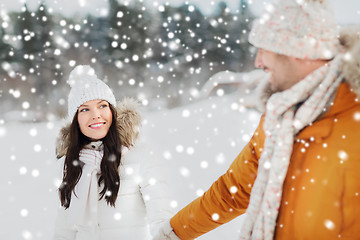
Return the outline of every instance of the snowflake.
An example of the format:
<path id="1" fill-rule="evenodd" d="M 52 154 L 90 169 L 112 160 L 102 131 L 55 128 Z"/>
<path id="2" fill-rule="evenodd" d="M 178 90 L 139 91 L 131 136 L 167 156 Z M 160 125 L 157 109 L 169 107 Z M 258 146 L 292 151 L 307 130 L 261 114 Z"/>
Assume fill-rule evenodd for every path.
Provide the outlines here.
<path id="1" fill-rule="evenodd" d="M 200 164 L 201 168 L 205 168 L 204 169 L 208 167 L 208 165 L 209 165 L 207 161 L 202 161 Z"/>
<path id="2" fill-rule="evenodd" d="M 181 167 L 180 170 L 180 174 L 185 177 L 188 177 L 190 174 L 190 170 L 184 167 Z"/>
<path id="3" fill-rule="evenodd" d="M 27 209 L 21 209 L 20 214 L 23 218 L 24 217 L 28 216 L 29 212 Z"/>
<path id="4" fill-rule="evenodd" d="M 0 127 L 0 128 L 0 138 L 3 137 L 7 136 L 6 135 L 6 131 L 7 133 L 6 128 L 2 127 Z"/>
<path id="5" fill-rule="evenodd" d="M 182 111 L 182 117 L 186 118 L 190 116 L 191 114 L 189 110 L 187 109 L 186 109 Z"/>
<path id="6" fill-rule="evenodd" d="M 40 175 L 40 173 L 38 169 L 34 169 L 31 174 L 32 174 L 33 177 L 36 178 Z"/>
<path id="7" fill-rule="evenodd" d="M 212 213 L 212 218 L 214 221 L 218 221 L 220 217 L 219 214 L 215 213 L 213 215 Z"/>
<path id="8" fill-rule="evenodd" d="M 26 110 L 29 109 L 30 105 L 30 103 L 26 101 L 25 100 L 22 104 L 22 108 Z"/>
<path id="9" fill-rule="evenodd" d="M 195 151 L 193 147 L 188 147 L 186 150 L 187 154 L 189 155 L 193 155 Z"/>
<path id="10" fill-rule="evenodd" d="M 338 157 L 342 160 L 347 160 L 348 159 L 348 155 L 345 151 L 341 150 L 338 152 Z"/>
<path id="11" fill-rule="evenodd" d="M 234 194 L 238 191 L 238 190 L 236 186 L 232 186 L 231 188 L 230 186 L 230 192 Z"/>
<path id="12" fill-rule="evenodd" d="M 23 167 L 20 167 L 19 171 L 20 175 L 25 175 L 27 173 L 27 169 L 24 165 Z"/>
<path id="13" fill-rule="evenodd" d="M 328 219 L 327 218 L 324 222 L 325 227 L 330 230 L 334 230 L 335 226 L 334 222 Z"/>
<path id="14" fill-rule="evenodd" d="M 22 237 L 26 240 L 34 239 L 33 238 L 33 236 L 31 232 L 27 230 L 26 230 L 22 232 Z"/>
<path id="15" fill-rule="evenodd" d="M 117 221 L 121 220 L 122 216 L 120 212 L 119 214 L 118 212 L 114 214 L 114 219 Z"/>
<path id="16" fill-rule="evenodd" d="M 127 49 L 127 44 L 126 43 L 122 43 L 120 46 L 120 48 L 124 50 Z"/>
<path id="17" fill-rule="evenodd" d="M 36 152 L 40 152 L 42 150 L 42 146 L 39 144 L 35 144 L 34 147 L 34 151 Z"/>
<path id="18" fill-rule="evenodd" d="M 354 113 L 354 117 L 353 115 L 355 121 L 360 121 L 360 112 L 358 112 Z"/>
<path id="19" fill-rule="evenodd" d="M 170 206 L 173 208 L 176 208 L 178 205 L 177 201 L 173 200 L 170 202 Z"/>
<path id="20" fill-rule="evenodd" d="M 199 188 L 196 192 L 196 194 L 199 198 L 200 197 L 204 194 L 204 190 L 200 189 Z"/>

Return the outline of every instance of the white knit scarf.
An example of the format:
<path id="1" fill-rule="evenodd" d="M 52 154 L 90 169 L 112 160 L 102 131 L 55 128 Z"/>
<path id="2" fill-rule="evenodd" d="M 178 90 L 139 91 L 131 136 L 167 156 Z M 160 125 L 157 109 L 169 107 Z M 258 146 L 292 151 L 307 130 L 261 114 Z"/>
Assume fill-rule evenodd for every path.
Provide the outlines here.
<path id="1" fill-rule="evenodd" d="M 79 159 L 83 164 L 81 177 L 75 188 L 75 192 L 72 193 L 70 206 L 67 210 L 69 215 L 69 221 L 76 231 L 76 240 L 95 240 L 99 239 L 98 214 L 97 214 L 99 194 L 98 183 L 98 174 L 101 174 L 100 166 L 103 155 L 103 146 L 101 141 L 93 142 L 85 146 L 80 152 Z"/>
<path id="2" fill-rule="evenodd" d="M 272 95 L 268 101 L 266 107 L 266 112 L 264 125 L 264 129 L 266 136 L 264 145 L 264 149 L 259 160 L 258 174 L 252 189 L 249 205 L 246 211 L 247 215 L 242 228 L 240 239 L 245 240 L 256 239 L 273 240 L 279 208 L 282 196 L 282 190 L 283 184 L 287 171 L 292 151 L 294 139 L 298 132 L 309 124 L 316 120 L 323 110 L 330 98 L 335 92 L 341 82 L 343 77 L 341 73 L 342 59 L 342 55 L 339 54 L 335 59 L 312 73 L 289 89 Z M 296 110 L 298 103 L 302 103 L 300 107 Z"/>

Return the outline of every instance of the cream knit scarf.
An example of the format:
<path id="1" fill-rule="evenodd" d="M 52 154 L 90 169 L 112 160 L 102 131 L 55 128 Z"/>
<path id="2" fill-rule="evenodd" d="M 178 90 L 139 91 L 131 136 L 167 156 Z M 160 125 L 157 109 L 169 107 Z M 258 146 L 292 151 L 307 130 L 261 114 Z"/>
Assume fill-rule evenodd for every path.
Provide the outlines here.
<path id="1" fill-rule="evenodd" d="M 93 142 L 87 145 L 80 151 L 79 160 L 84 164 L 82 168 L 82 174 L 75 188 L 75 193 L 72 193 L 70 206 L 67 210 L 69 214 L 69 218 L 68 219 L 76 232 L 75 240 L 98 240 L 99 238 L 98 214 L 97 214 L 99 194 L 98 181 L 98 176 L 101 172 L 100 166 L 103 155 L 103 145 L 101 141 Z"/>
<path id="2" fill-rule="evenodd" d="M 342 55 L 338 55 L 335 59 L 312 73 L 289 89 L 272 95 L 268 101 L 266 107 L 266 113 L 264 125 L 264 130 L 266 135 L 263 152 L 259 160 L 258 174 L 252 190 L 246 218 L 242 229 L 240 239 L 244 240 L 255 239 L 273 240 L 274 233 L 281 200 L 283 183 L 286 175 L 291 156 L 294 138 L 299 131 L 315 120 L 322 112 L 326 104 L 341 82 L 343 77 L 341 73 L 342 59 Z M 296 110 L 296 106 L 300 103 L 302 103 L 300 107 Z"/>

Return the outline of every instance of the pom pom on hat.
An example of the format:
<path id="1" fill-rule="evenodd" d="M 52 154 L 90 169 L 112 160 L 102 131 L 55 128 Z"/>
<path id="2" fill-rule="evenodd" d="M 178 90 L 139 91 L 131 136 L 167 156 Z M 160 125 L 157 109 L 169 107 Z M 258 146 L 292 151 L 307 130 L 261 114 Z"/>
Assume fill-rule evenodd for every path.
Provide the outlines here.
<path id="1" fill-rule="evenodd" d="M 330 4 L 330 0 L 279 0 L 272 5 L 267 5 L 266 10 L 261 18 L 257 19 L 249 35 L 249 42 L 258 48 L 260 48 L 280 54 L 296 57 L 302 59 L 332 59 L 339 51 L 339 43 L 338 36 L 339 28 Z"/>
<path id="2" fill-rule="evenodd" d="M 111 104 L 111 105 L 116 106 L 116 100 L 110 88 L 101 80 L 96 76 L 94 69 L 87 65 L 78 65 L 70 72 L 69 78 L 67 82 L 71 87 L 71 89 L 68 98 L 68 117 L 72 120 L 78 108 L 85 102 L 97 99 L 105 100 Z"/>
<path id="3" fill-rule="evenodd" d="M 84 84 L 85 81 L 92 79 L 92 80 L 96 80 L 97 78 L 94 69 L 87 65 L 79 65 L 73 69 L 70 73 L 67 83 L 72 87 L 76 84 L 80 84 L 78 83 Z"/>

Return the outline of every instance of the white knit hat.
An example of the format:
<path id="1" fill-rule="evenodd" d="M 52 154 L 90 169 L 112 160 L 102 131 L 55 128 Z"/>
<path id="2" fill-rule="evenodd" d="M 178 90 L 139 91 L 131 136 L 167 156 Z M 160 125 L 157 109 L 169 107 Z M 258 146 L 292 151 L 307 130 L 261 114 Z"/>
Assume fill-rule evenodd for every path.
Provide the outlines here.
<path id="1" fill-rule="evenodd" d="M 339 28 L 330 4 L 330 0 L 279 0 L 272 5 L 268 5 L 264 14 L 255 23 L 249 35 L 249 42 L 256 47 L 271 51 L 276 53 L 303 59 L 331 59 L 338 53 L 339 49 L 338 33 Z"/>
<path id="2" fill-rule="evenodd" d="M 70 72 L 68 83 L 71 87 L 71 89 L 68 98 L 68 116 L 70 120 L 72 120 L 78 108 L 84 103 L 88 101 L 98 99 L 105 100 L 111 104 L 111 105 L 116 106 L 116 100 L 111 90 L 102 80 L 98 79 L 95 73 L 94 69 L 87 65 L 78 65 Z"/>

